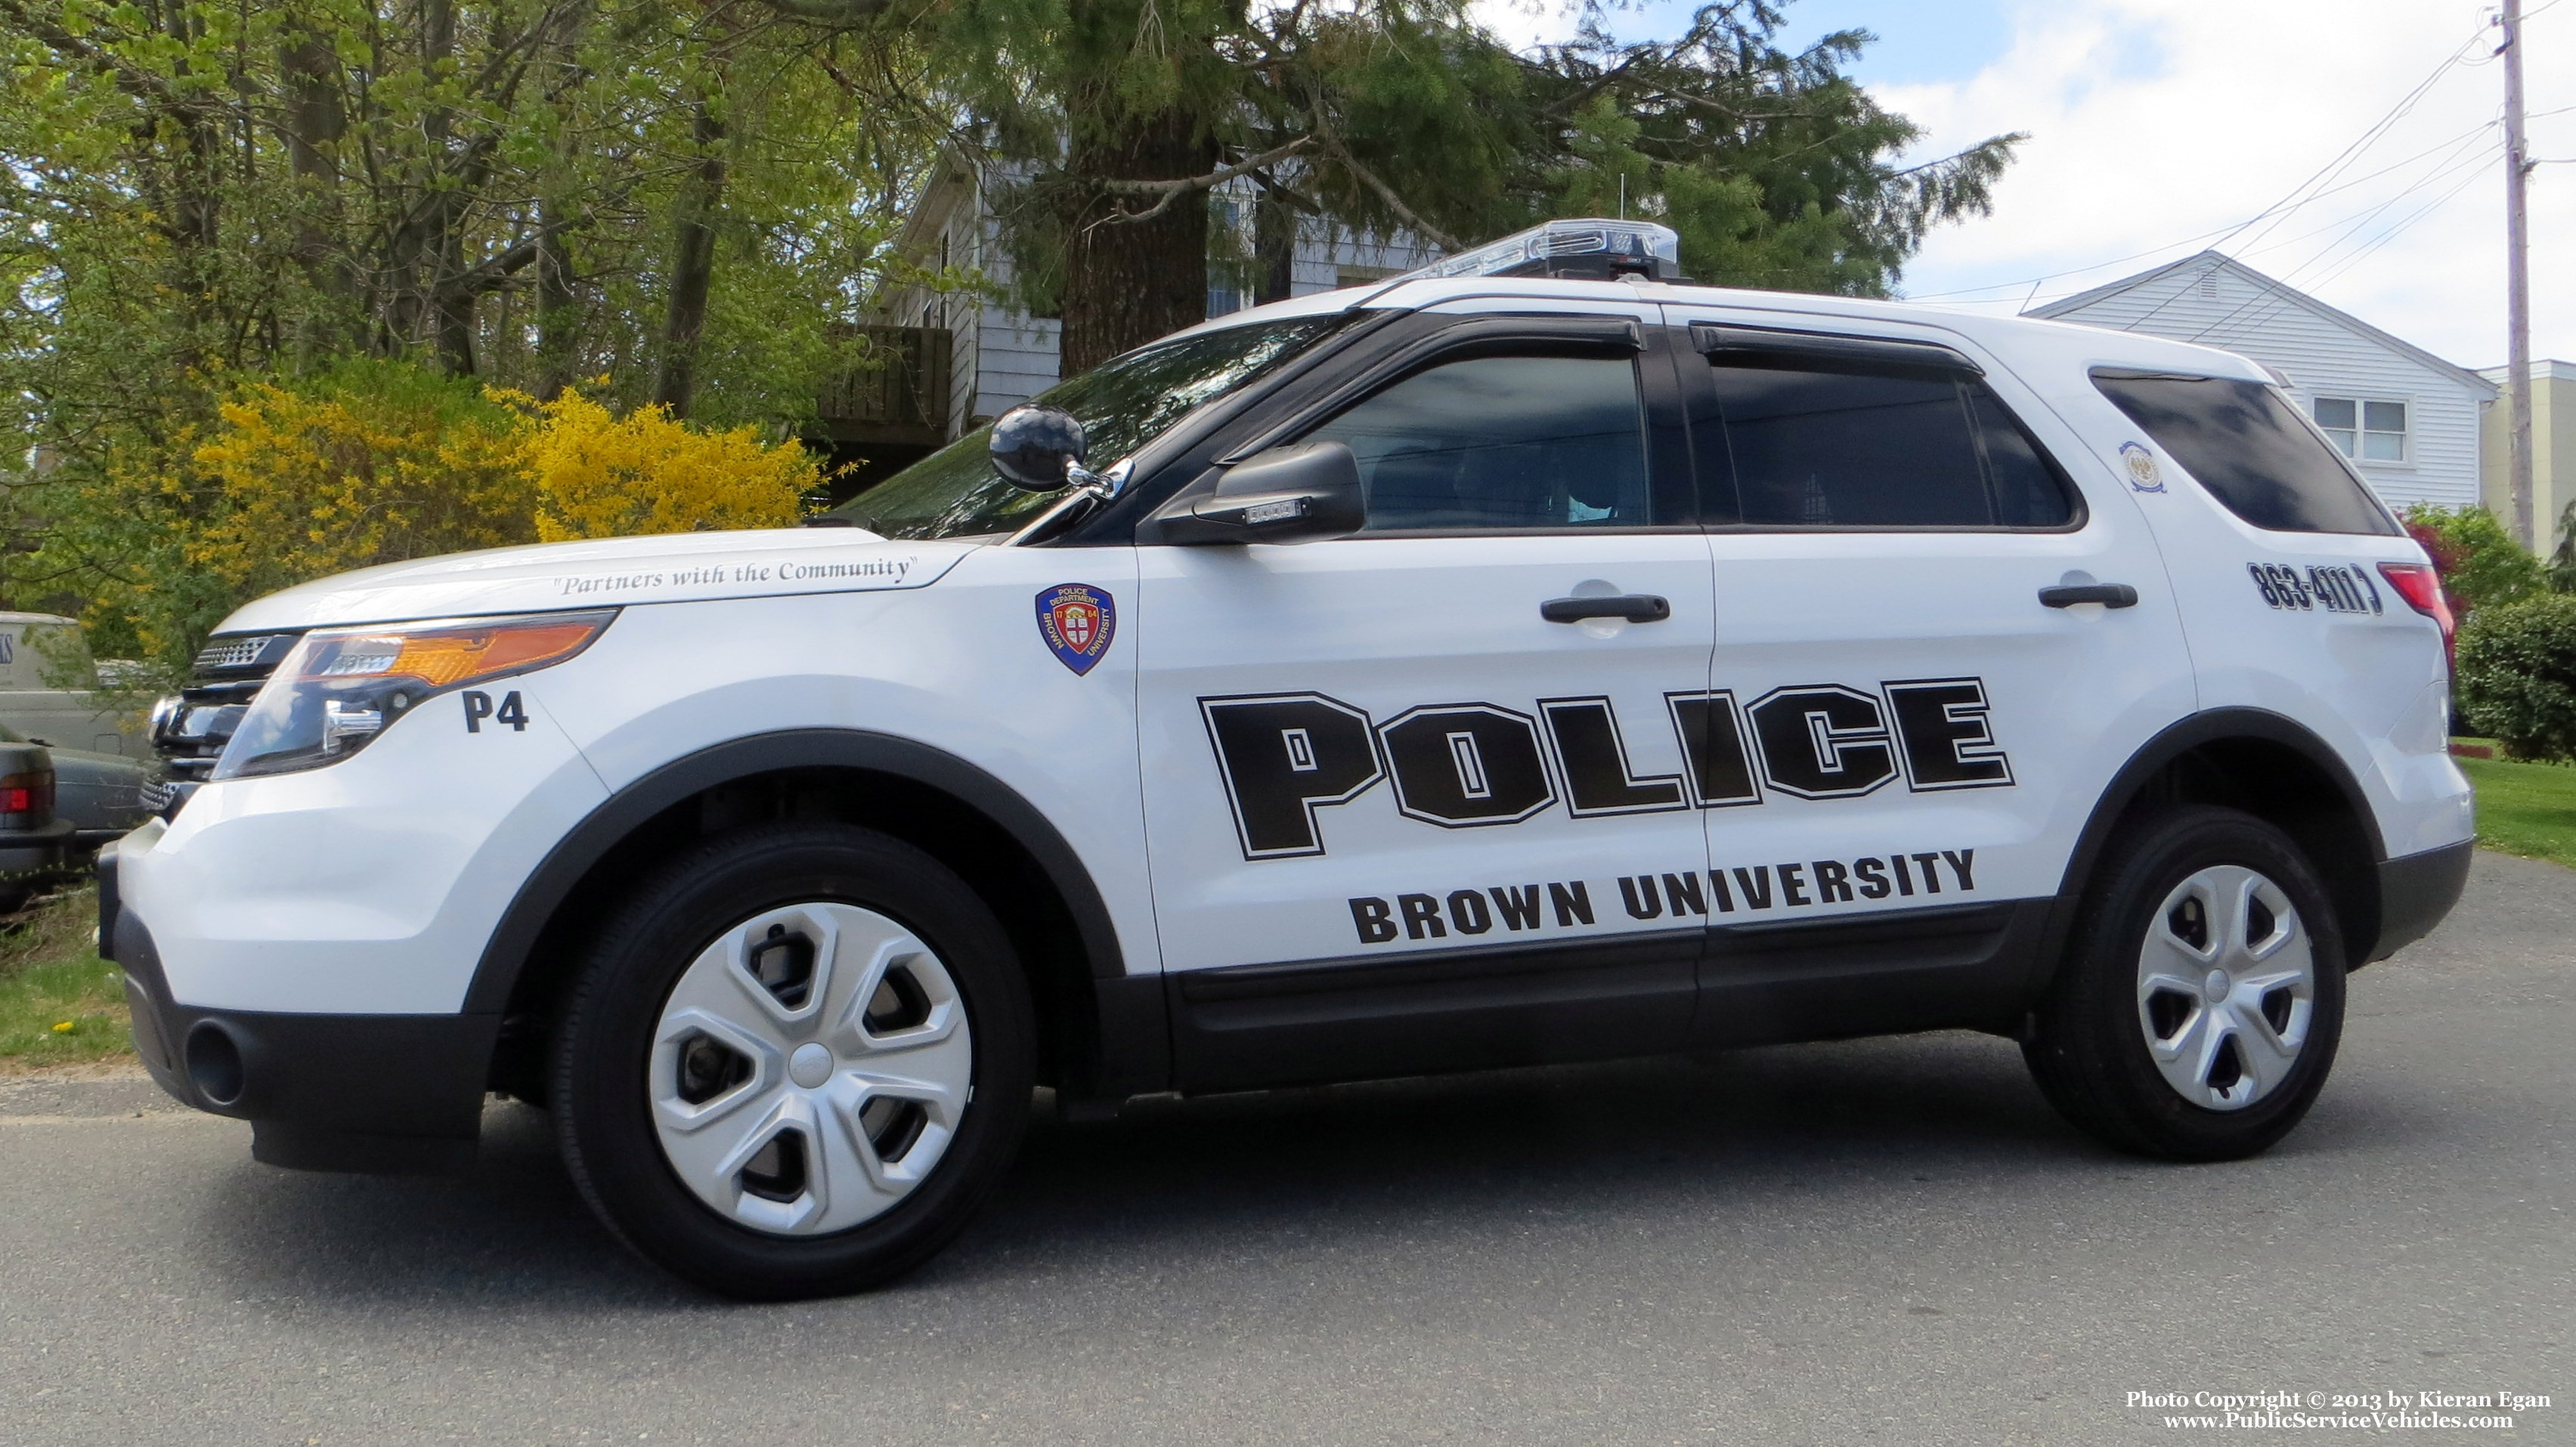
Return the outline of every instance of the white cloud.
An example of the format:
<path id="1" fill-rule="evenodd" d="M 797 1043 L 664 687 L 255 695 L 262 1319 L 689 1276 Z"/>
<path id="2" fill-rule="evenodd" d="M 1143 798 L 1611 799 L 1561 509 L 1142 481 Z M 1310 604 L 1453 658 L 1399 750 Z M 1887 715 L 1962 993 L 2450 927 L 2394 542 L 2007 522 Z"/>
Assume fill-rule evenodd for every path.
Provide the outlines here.
<path id="1" fill-rule="evenodd" d="M 2451 67 L 2335 180 L 2345 188 L 2224 243 L 2241 260 L 2465 366 L 2491 365 L 2504 357 L 2501 127 L 2502 72 L 2479 0 L 2031 0 L 2014 11 L 2010 48 L 1976 74 L 1956 81 L 1879 87 L 1881 100 L 1928 127 L 1924 156 L 2012 129 L 2032 134 L 1998 193 L 1995 215 L 1937 231 L 1905 276 L 1904 291 L 1919 298 L 1989 286 L 1956 300 L 2019 310 L 2042 273 L 2093 268 L 2038 283 L 2040 301 L 2188 254 L 2285 197 L 2373 126 L 2444 59 L 2468 44 L 2467 63 Z M 2576 164 L 2540 167 L 2531 181 L 2535 352 L 2576 360 Z M 2525 32 L 2531 111 L 2576 107 L 2576 4 L 2547 14 L 2537 5 Z M 2576 109 L 2532 123 L 2535 157 L 2576 156 Z"/>

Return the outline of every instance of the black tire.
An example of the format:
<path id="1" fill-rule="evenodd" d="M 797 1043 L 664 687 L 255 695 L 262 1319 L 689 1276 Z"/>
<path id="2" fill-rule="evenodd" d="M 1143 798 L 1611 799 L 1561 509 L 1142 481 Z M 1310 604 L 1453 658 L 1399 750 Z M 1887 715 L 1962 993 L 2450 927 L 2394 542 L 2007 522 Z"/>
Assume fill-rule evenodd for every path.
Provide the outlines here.
<path id="1" fill-rule="evenodd" d="M 1033 1029 L 1026 979 L 1002 925 L 969 886 L 931 856 L 890 836 L 846 824 L 780 824 L 750 828 L 709 841 L 644 877 L 602 928 L 571 991 L 553 1046 L 551 1091 L 562 1154 L 582 1195 L 611 1231 L 638 1254 L 706 1290 L 744 1299 L 785 1300 L 851 1293 L 888 1282 L 928 1260 L 962 1229 L 1010 1166 L 1024 1130 L 1032 1093 Z M 709 942 L 764 911 L 815 902 L 849 904 L 888 916 L 932 948 L 953 984 L 972 1036 L 972 1087 L 953 1135 L 930 1173 L 883 1214 L 829 1235 L 788 1236 L 752 1229 L 720 1215 L 681 1181 L 657 1134 L 647 1080 L 655 1033 L 674 986 Z"/>
<path id="2" fill-rule="evenodd" d="M 2339 1043 L 2345 996 L 2345 944 L 2330 897 L 2302 852 L 2280 829 L 2240 811 L 2196 804 L 2156 814 L 2127 829 L 2107 849 L 2086 898 L 2058 977 L 2040 1006 L 2023 1054 L 2044 1095 L 2072 1123 L 2112 1148 L 2180 1162 L 2243 1159 L 2268 1149 L 2301 1121 L 2325 1084 Z M 2295 1060 L 2245 1106 L 2219 1110 L 2187 1098 L 2159 1067 L 2149 1044 L 2150 1033 L 2197 1008 L 2160 995 L 2161 1016 L 2147 1003 L 2140 955 L 2168 897 L 2204 870 L 2229 866 L 2254 871 L 2285 894 L 2310 947 L 2313 987 Z M 2223 1060 L 2208 1080 L 2224 1080 L 2230 1063 Z"/>

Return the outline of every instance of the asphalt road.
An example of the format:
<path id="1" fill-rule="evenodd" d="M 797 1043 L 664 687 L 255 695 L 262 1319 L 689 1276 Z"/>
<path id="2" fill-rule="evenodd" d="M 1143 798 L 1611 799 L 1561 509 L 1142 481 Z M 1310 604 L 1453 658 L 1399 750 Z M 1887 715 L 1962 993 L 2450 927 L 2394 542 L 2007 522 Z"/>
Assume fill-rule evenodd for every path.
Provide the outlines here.
<path id="1" fill-rule="evenodd" d="M 497 1106 L 476 1174 L 432 1182 L 301 1175 L 252 1164 L 245 1126 L 161 1110 L 139 1085 L 0 1085 L 0 1441 L 16 1443 L 839 1442 L 1377 1442 L 2080 1443 L 2189 1441 L 2244 1434 L 2168 1429 L 2128 1392 L 2545 1392 L 2512 1431 L 2402 1431 L 2429 1441 L 2576 1441 L 2576 873 L 2482 855 L 2462 910 L 2427 943 L 2356 977 L 2341 1066 L 2308 1124 L 2264 1160 L 2220 1167 L 2161 1167 L 2105 1154 L 2053 1118 L 2005 1041 L 1949 1035 L 1145 1106 L 1110 1126 L 1039 1128 L 1003 1201 L 939 1261 L 891 1291 L 835 1302 L 748 1308 L 695 1296 L 626 1257 L 589 1221 L 531 1114 Z"/>

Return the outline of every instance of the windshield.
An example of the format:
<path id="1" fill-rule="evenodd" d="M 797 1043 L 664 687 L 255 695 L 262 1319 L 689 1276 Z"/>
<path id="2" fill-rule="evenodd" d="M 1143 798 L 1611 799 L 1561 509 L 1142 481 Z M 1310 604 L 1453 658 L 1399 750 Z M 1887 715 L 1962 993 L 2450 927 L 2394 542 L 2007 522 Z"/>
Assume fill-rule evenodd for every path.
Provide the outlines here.
<path id="1" fill-rule="evenodd" d="M 1091 466 L 1103 470 L 1134 452 L 1195 408 L 1244 386 L 1358 314 L 1346 312 L 1227 328 L 1139 349 L 1051 389 L 1034 400 L 1072 413 L 1085 427 Z M 1016 531 L 1051 506 L 1061 493 L 1033 493 L 1002 481 L 993 471 L 987 455 L 988 425 L 970 431 L 946 447 L 831 511 L 890 539 L 935 539 Z"/>

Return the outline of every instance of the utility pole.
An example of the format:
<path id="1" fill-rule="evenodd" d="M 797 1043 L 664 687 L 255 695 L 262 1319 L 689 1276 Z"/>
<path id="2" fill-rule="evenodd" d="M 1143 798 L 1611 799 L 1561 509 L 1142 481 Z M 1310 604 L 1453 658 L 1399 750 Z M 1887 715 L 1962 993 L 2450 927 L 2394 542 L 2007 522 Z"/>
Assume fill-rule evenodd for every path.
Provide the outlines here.
<path id="1" fill-rule="evenodd" d="M 2527 548 L 2537 550 L 2533 490 L 2533 422 L 2532 418 L 2526 178 L 2531 168 L 2525 136 L 2524 70 L 2521 43 L 2521 0 L 2502 0 L 2500 19 L 2505 72 L 2506 184 L 2508 267 L 2508 368 L 2510 385 L 2508 431 L 2508 487 L 2513 535 Z"/>

